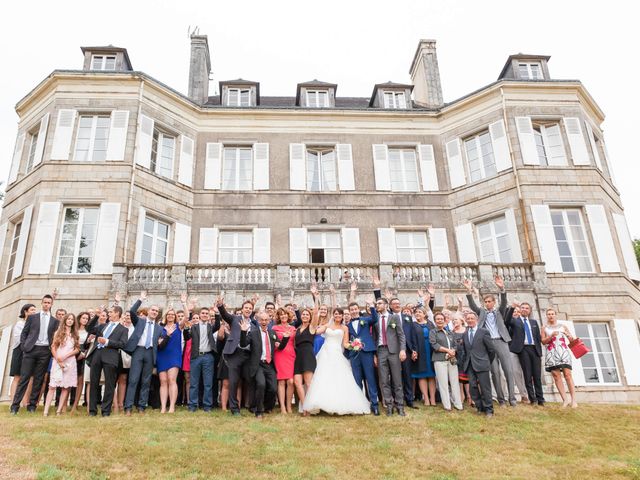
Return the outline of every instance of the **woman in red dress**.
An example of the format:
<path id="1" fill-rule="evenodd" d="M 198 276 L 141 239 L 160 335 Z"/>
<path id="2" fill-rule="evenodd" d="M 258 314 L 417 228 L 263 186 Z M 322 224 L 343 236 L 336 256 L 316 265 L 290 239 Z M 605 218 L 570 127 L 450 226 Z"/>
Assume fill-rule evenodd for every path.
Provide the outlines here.
<path id="1" fill-rule="evenodd" d="M 291 337 L 283 350 L 276 349 L 274 353 L 274 360 L 277 374 L 278 386 L 278 399 L 282 414 L 292 413 L 292 402 L 294 391 L 294 367 L 296 354 L 295 351 L 295 328 L 289 324 L 290 317 L 288 312 L 283 308 L 279 308 L 276 313 L 275 320 L 275 324 L 272 329 L 277 338 L 276 342 L 280 342 L 285 337 Z"/>

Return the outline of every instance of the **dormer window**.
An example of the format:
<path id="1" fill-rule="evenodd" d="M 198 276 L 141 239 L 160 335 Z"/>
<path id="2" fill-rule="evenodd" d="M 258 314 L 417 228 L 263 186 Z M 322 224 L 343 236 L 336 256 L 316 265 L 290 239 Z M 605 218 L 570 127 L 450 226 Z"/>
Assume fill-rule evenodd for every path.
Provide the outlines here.
<path id="1" fill-rule="evenodd" d="M 226 106 L 237 107 L 247 107 L 251 106 L 251 89 L 229 88 L 227 98 L 227 102 Z"/>
<path id="2" fill-rule="evenodd" d="M 329 94 L 327 90 L 306 90 L 306 100 L 307 107 L 314 108 L 324 108 L 329 107 Z"/>
<path id="3" fill-rule="evenodd" d="M 383 94 L 384 104 L 384 108 L 393 109 L 406 109 L 406 101 L 405 92 L 401 92 L 385 91 Z"/>
<path id="4" fill-rule="evenodd" d="M 540 80 L 544 79 L 542 68 L 540 62 L 521 62 L 518 64 L 519 74 L 520 78 L 525 79 L 536 80 Z"/>
<path id="5" fill-rule="evenodd" d="M 239 78 L 234 80 L 223 81 L 219 83 L 221 97 L 220 101 L 222 106 L 229 107 L 255 107 L 260 104 L 259 83 Z"/>
<path id="6" fill-rule="evenodd" d="M 110 70 L 115 70 L 116 64 L 116 55 L 92 55 L 91 68 L 93 70 L 101 70 L 105 71 Z"/>

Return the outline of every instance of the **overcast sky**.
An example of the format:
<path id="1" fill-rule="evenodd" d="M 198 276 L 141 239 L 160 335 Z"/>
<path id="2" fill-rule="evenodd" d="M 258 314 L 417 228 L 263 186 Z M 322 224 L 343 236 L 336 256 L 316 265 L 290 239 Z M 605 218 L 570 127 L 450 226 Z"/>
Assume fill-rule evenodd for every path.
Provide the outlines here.
<path id="1" fill-rule="evenodd" d="M 196 26 L 209 37 L 213 70 L 212 95 L 217 88 L 217 81 L 240 77 L 261 82 L 262 95 L 295 95 L 296 83 L 316 78 L 338 84 L 338 96 L 370 96 L 374 84 L 387 81 L 410 82 L 408 71 L 419 38 L 436 38 L 444 99 L 448 102 L 495 81 L 508 56 L 517 52 L 552 55 L 549 65 L 552 78 L 581 80 L 607 116 L 604 125 L 606 143 L 632 235 L 640 238 L 640 200 L 638 150 L 640 95 L 640 62 L 636 60 L 640 43 L 635 2 L 567 1 L 408 1 L 272 1 L 245 0 L 241 2 L 195 1 L 122 1 L 98 2 L 76 1 L 40 1 L 4 3 L 0 20 L 0 47 L 2 55 L 2 73 L 0 80 L 0 179 L 7 179 L 17 130 L 15 104 L 54 69 L 82 69 L 81 46 L 114 45 L 127 48 L 134 67 L 182 92 L 187 90 L 189 50 L 188 28 Z"/>

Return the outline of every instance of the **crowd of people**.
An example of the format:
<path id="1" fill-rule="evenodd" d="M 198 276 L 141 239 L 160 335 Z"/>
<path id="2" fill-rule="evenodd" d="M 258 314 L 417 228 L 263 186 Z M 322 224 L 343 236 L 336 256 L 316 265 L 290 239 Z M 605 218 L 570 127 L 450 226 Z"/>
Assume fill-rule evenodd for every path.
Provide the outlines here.
<path id="1" fill-rule="evenodd" d="M 144 413 L 147 408 L 159 406 L 161 413 L 174 413 L 177 405 L 185 405 L 190 412 L 219 408 L 239 416 L 244 406 L 259 418 L 277 408 L 284 414 L 345 414 L 406 415 L 406 408 L 441 405 L 445 410 L 463 410 L 463 404 L 490 418 L 494 412 L 494 405 L 517 406 L 516 386 L 521 402 L 542 406 L 545 402 L 542 387 L 542 363 L 552 377 L 565 406 L 577 407 L 571 371 L 570 330 L 557 321 L 555 309 L 548 309 L 544 326 L 531 316 L 532 308 L 529 303 L 509 304 L 502 278 L 495 278 L 498 295 L 485 294 L 477 305 L 472 281 L 465 280 L 467 306 L 460 295 L 455 306 L 446 294 L 443 308 L 435 309 L 435 289 L 431 285 L 417 291 L 417 302 L 404 305 L 387 289 L 382 293 L 379 279 L 373 278 L 374 290 L 363 306 L 357 302 L 358 286 L 351 282 L 348 298 L 341 307 L 334 288 L 330 288 L 331 305 L 321 304 L 318 288 L 312 285 L 313 306 L 297 306 L 292 292 L 290 303 L 282 304 L 281 297 L 262 303 L 256 294 L 236 309 L 229 308 L 220 295 L 213 306 L 197 306 L 197 299 L 181 294 L 181 308 L 146 304 L 146 291 L 125 311 L 118 294 L 109 308 L 101 307 L 73 314 L 60 307 L 52 313 L 56 294 L 43 296 L 39 312 L 34 304 L 23 305 L 12 333 L 11 388 L 11 414 L 17 414 L 22 406 L 32 413 L 43 400 L 45 417 L 53 404 L 57 415 L 77 411 L 82 399 L 90 416 L 102 415 Z"/>

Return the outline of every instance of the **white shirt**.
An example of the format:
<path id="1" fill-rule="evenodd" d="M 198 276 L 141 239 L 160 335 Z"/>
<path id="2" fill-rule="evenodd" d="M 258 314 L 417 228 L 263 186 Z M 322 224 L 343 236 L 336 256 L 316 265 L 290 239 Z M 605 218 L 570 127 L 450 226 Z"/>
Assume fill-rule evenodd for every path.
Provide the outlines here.
<path id="1" fill-rule="evenodd" d="M 358 334 L 359 328 L 360 318 L 353 318 L 355 319 L 351 319 L 350 323 L 353 325 L 353 329 L 356 335 Z"/>
<path id="2" fill-rule="evenodd" d="M 12 336 L 11 351 L 20 345 L 21 334 L 23 329 L 26 322 L 23 318 L 17 321 L 12 330 Z"/>
<path id="3" fill-rule="evenodd" d="M 269 333 L 268 328 L 265 332 L 261 329 L 259 329 L 262 345 L 262 351 L 260 360 L 262 361 L 266 361 L 266 356 L 267 348 L 271 348 L 269 337 Z M 273 357 L 273 352 L 270 352 L 272 359 Z"/>
<path id="4" fill-rule="evenodd" d="M 144 347 L 146 346 L 146 342 L 148 331 L 149 328 L 153 328 L 154 324 L 154 322 L 148 319 L 145 319 L 146 324 L 142 334 L 137 345 L 137 346 L 145 348 Z M 152 338 L 151 339 L 151 347 L 153 347 L 153 330 L 151 333 Z"/>
<path id="5" fill-rule="evenodd" d="M 533 334 L 530 323 L 526 317 L 521 317 L 521 319 L 523 323 L 523 327 L 525 332 L 524 339 L 524 344 L 527 345 L 534 345 L 533 338 Z M 528 325 L 531 338 L 531 342 L 529 342 L 526 333 L 526 325 L 527 327 Z"/>
<path id="6" fill-rule="evenodd" d="M 388 325 L 389 319 L 389 312 L 385 312 L 381 314 L 380 315 L 380 320 L 379 318 L 380 326 L 380 334 L 378 340 L 378 346 L 382 346 L 383 344 L 383 336 L 382 332 L 383 324 L 383 318 L 384 320 L 384 324 L 385 330 Z M 386 337 L 386 333 L 385 331 L 385 335 Z"/>
<path id="7" fill-rule="evenodd" d="M 49 346 L 48 337 L 47 332 L 50 319 L 50 313 L 42 311 L 40 313 L 40 329 L 37 341 L 36 341 L 35 345 L 40 346 Z"/>
<path id="8" fill-rule="evenodd" d="M 199 353 L 207 353 L 212 350 L 209 337 L 207 333 L 208 331 L 206 323 L 200 323 L 198 325 L 200 338 L 199 336 Z"/>

